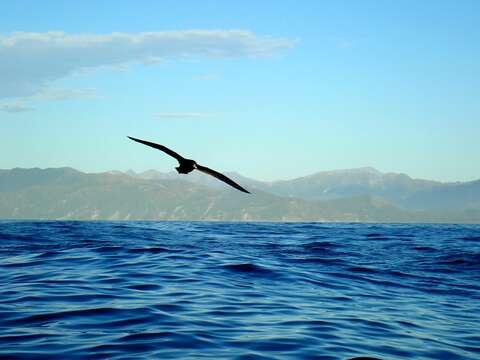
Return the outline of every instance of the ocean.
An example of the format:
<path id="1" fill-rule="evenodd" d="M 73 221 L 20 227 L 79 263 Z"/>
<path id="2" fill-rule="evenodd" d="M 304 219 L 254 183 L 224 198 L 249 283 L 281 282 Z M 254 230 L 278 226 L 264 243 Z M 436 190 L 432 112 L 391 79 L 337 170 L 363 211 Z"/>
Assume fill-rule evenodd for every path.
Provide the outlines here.
<path id="1" fill-rule="evenodd" d="M 0 221 L 0 359 L 344 359 L 365 356 L 381 359 L 480 359 L 480 225 L 442 225 L 317 223 L 133 222 L 34 222 Z"/>

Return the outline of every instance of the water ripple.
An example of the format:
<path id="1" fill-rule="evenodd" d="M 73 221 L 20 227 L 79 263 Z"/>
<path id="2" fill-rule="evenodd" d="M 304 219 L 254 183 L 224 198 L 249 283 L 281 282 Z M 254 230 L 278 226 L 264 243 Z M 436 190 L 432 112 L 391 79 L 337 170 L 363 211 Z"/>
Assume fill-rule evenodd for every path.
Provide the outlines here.
<path id="1" fill-rule="evenodd" d="M 0 359 L 195 359 L 199 358 L 220 359 L 478 359 L 480 355 L 478 329 L 480 314 L 480 226 L 439 225 L 270 223 L 129 222 L 25 222 L 3 221 L 0 225 Z"/>

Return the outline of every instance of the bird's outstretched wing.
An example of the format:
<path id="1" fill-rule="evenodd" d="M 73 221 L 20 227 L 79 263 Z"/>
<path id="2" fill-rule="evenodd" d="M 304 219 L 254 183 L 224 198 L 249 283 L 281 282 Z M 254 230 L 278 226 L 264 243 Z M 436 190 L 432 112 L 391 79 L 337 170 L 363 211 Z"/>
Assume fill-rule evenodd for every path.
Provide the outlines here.
<path id="1" fill-rule="evenodd" d="M 184 159 L 184 158 L 177 153 L 170 149 L 162 145 L 147 141 L 143 140 L 142 140 L 128 136 L 128 138 L 132 140 L 143 144 L 157 149 L 162 151 L 178 160 L 179 162 Z"/>
<path id="2" fill-rule="evenodd" d="M 246 193 L 251 193 L 245 189 L 235 182 L 226 176 L 218 172 L 207 167 L 202 166 L 198 164 L 196 164 L 196 169 L 202 172 L 212 176 L 222 181 L 239 190 Z"/>

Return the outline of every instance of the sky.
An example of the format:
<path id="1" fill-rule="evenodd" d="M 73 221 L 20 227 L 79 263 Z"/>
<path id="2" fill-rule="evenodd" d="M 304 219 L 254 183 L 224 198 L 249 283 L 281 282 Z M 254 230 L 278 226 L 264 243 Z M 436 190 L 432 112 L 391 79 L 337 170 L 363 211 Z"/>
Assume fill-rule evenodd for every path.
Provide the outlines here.
<path id="1" fill-rule="evenodd" d="M 413 177 L 445 181 L 468 181 L 480 178 L 480 1 L 401 0 L 353 1 L 166 1 L 22 1 L 0 1 L 0 168 L 69 166 L 87 172 L 129 169 L 171 171 L 176 164 L 174 159 L 127 139 L 127 135 L 160 143 L 219 171 L 234 171 L 259 180 L 291 179 L 321 171 L 372 166 L 383 172 L 405 173 Z"/>

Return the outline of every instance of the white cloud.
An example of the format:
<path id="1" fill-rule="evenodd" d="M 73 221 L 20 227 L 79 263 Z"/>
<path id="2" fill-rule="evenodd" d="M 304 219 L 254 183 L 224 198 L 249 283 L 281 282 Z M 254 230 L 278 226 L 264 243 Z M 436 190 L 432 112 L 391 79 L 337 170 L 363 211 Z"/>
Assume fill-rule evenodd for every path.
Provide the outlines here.
<path id="1" fill-rule="evenodd" d="M 54 81 L 82 71 L 107 66 L 125 66 L 134 62 L 152 65 L 167 59 L 199 57 L 253 57 L 270 55 L 294 45 L 294 41 L 290 39 L 258 36 L 251 31 L 241 30 L 185 30 L 179 31 L 97 34 L 68 34 L 63 32 L 27 33 L 15 33 L 8 35 L 0 35 L 0 97 L 18 97 L 36 95 Z"/>
<path id="2" fill-rule="evenodd" d="M 183 119 L 202 118 L 210 118 L 215 116 L 216 115 L 212 113 L 190 112 L 160 112 L 162 113 L 158 113 L 154 114 L 156 117 L 170 119 Z"/>
<path id="3" fill-rule="evenodd" d="M 19 113 L 33 111 L 34 109 L 25 105 L 21 103 L 17 103 L 13 104 L 6 104 L 0 105 L 0 111 L 10 113 Z"/>

